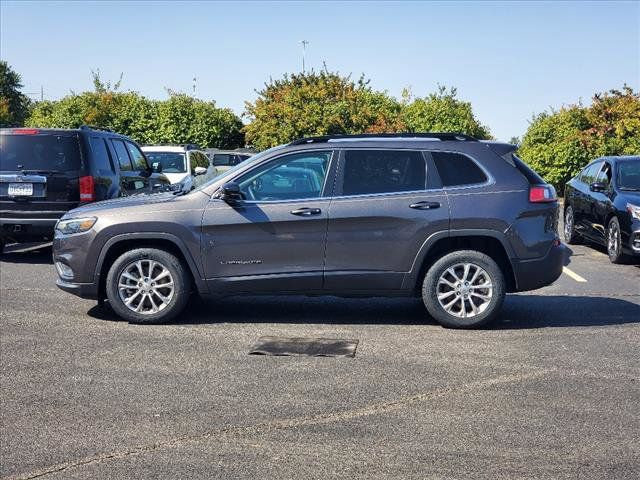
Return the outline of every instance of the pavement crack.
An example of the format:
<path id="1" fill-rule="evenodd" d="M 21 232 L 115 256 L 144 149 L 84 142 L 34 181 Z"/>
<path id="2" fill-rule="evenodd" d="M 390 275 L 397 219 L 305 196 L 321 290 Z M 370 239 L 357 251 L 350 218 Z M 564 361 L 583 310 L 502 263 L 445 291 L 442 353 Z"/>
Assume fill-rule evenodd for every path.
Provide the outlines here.
<path id="1" fill-rule="evenodd" d="M 552 368 L 499 376 L 475 381 L 460 385 L 436 389 L 431 391 L 403 397 L 399 399 L 385 402 L 381 402 L 353 409 L 288 419 L 281 419 L 244 426 L 232 426 L 219 428 L 196 435 L 186 435 L 146 445 L 135 446 L 125 450 L 99 454 L 74 461 L 61 463 L 19 475 L 6 477 L 7 480 L 29 480 L 63 472 L 68 470 L 111 460 L 122 459 L 131 456 L 141 455 L 161 449 L 174 447 L 185 444 L 204 442 L 217 437 L 240 436 L 259 433 L 263 431 L 279 430 L 351 420 L 357 418 L 387 413 L 435 398 L 441 397 L 452 394 L 458 394 L 503 384 L 514 383 L 544 376 L 556 370 Z"/>

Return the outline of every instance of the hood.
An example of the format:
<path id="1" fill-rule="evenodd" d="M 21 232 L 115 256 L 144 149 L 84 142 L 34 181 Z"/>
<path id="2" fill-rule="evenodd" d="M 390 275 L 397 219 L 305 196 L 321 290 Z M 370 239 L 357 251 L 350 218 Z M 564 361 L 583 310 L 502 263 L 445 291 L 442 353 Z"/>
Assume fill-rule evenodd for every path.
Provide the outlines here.
<path id="1" fill-rule="evenodd" d="M 171 184 L 174 184 L 184 182 L 190 174 L 186 172 L 178 173 L 169 173 L 163 172 L 163 174 L 167 177 Z"/>
<path id="2" fill-rule="evenodd" d="M 619 191 L 618 195 L 618 199 L 620 199 L 624 202 L 627 202 L 640 207 L 640 192 L 634 191 Z"/>
<path id="3" fill-rule="evenodd" d="M 158 193 L 156 194 L 143 194 L 112 199 L 88 204 L 69 211 L 61 218 L 69 218 L 99 214 L 108 210 L 122 209 L 134 207 L 158 205 L 178 202 L 185 197 L 171 193 Z"/>

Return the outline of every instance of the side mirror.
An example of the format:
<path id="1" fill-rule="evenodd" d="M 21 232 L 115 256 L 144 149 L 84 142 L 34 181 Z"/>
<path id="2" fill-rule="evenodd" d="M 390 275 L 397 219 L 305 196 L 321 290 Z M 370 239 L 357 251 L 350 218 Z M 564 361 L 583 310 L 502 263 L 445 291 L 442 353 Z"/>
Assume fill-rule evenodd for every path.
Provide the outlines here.
<path id="1" fill-rule="evenodd" d="M 590 184 L 590 190 L 594 192 L 604 192 L 606 189 L 606 185 L 603 183 L 599 182 L 595 182 Z"/>
<path id="2" fill-rule="evenodd" d="M 228 182 L 223 185 L 221 189 L 221 194 L 220 198 L 226 202 L 232 204 L 237 202 L 243 200 L 243 196 L 240 190 L 240 186 L 235 182 Z"/>
<path id="3" fill-rule="evenodd" d="M 163 167 L 161 163 L 157 162 L 154 162 L 151 167 L 153 172 L 158 173 L 162 173 L 162 171 Z"/>
<path id="4" fill-rule="evenodd" d="M 194 168 L 194 176 L 196 176 L 203 175 L 207 173 L 207 169 L 203 167 L 198 166 Z"/>

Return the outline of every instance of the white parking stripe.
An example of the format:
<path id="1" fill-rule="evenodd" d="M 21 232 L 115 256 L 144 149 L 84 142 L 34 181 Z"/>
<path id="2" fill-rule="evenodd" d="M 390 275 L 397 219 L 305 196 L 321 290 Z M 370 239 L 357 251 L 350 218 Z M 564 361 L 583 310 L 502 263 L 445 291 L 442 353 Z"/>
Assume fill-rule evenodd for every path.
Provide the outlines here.
<path id="1" fill-rule="evenodd" d="M 563 267 L 563 272 L 570 277 L 576 281 L 582 283 L 586 283 L 587 281 L 586 279 L 566 267 Z"/>

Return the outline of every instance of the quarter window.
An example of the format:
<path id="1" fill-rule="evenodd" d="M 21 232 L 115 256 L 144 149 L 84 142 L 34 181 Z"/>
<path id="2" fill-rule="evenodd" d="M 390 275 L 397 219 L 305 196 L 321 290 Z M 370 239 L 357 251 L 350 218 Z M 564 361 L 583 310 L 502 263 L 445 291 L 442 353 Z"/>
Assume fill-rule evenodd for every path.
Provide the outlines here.
<path id="1" fill-rule="evenodd" d="M 124 144 L 121 140 L 117 140 L 113 139 L 112 142 L 121 171 L 131 171 L 132 167 L 130 159 L 126 148 Z"/>
<path id="2" fill-rule="evenodd" d="M 317 198 L 321 196 L 331 156 L 331 151 L 321 151 L 319 152 L 308 152 L 290 155 L 277 159 L 255 169 L 236 180 L 245 199 L 252 201 L 269 201 Z"/>
<path id="3" fill-rule="evenodd" d="M 399 150 L 400 151 L 382 150 L 346 150 L 344 156 L 344 177 L 342 191 L 342 195 L 355 195 L 402 192 L 425 190 L 426 186 L 426 166 L 424 158 L 420 152 Z"/>
<path id="4" fill-rule="evenodd" d="M 477 164 L 467 156 L 458 153 L 446 152 L 431 152 L 435 164 L 444 187 L 463 186 L 483 183 L 487 181 L 487 177 Z"/>
<path id="5" fill-rule="evenodd" d="M 99 172 L 111 173 L 116 171 L 115 170 L 106 146 L 104 139 L 99 137 L 90 137 L 90 144 L 96 171 Z"/>

